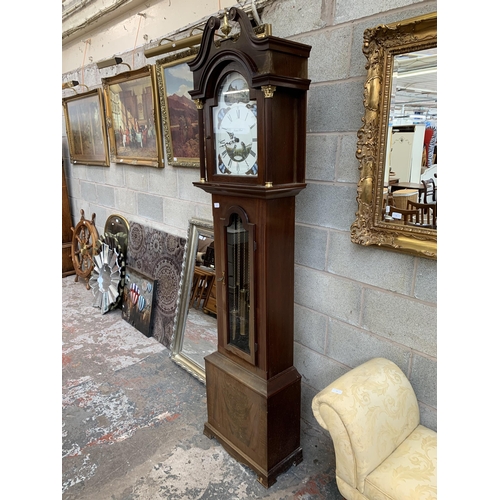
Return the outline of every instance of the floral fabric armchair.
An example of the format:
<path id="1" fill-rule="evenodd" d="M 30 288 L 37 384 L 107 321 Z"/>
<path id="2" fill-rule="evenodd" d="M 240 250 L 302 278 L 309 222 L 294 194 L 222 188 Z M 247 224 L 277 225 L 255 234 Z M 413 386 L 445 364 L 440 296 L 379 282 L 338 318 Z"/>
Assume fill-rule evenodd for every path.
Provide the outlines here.
<path id="1" fill-rule="evenodd" d="M 410 383 L 402 371 L 392 362 L 383 358 L 375 358 L 346 373 L 324 389 L 314 397 L 312 404 L 313 413 L 320 425 L 329 431 L 333 441 L 336 460 L 336 479 L 339 490 L 346 500 L 428 500 L 437 499 L 437 433 L 421 425 L 417 399 Z"/>

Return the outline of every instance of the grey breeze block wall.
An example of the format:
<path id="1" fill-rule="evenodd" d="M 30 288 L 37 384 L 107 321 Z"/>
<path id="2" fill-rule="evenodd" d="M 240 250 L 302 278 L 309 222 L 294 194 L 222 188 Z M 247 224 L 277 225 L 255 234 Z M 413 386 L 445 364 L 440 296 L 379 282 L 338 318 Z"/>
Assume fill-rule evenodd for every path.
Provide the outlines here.
<path id="1" fill-rule="evenodd" d="M 295 289 L 295 365 L 302 376 L 302 417 L 314 426 L 318 426 L 311 412 L 311 399 L 320 390 L 350 369 L 374 357 L 382 356 L 394 361 L 410 379 L 418 398 L 422 424 L 437 430 L 437 261 L 400 254 L 384 249 L 356 245 L 350 242 L 350 227 L 356 213 L 356 190 L 359 173 L 355 155 L 357 136 L 363 114 L 363 91 L 366 59 L 362 53 L 363 33 L 366 28 L 401 20 L 438 10 L 436 1 L 386 0 L 274 0 L 261 13 L 262 22 L 273 24 L 273 35 L 312 45 L 309 63 L 310 89 L 308 95 L 306 188 L 296 198 Z M 193 217 L 211 218 L 210 196 L 191 184 L 199 179 L 198 169 L 167 166 L 162 169 L 113 164 L 109 167 L 70 165 L 63 118 L 63 154 L 74 223 L 78 221 L 83 207 L 87 219 L 96 212 L 96 226 L 101 234 L 108 216 L 116 212 L 133 221 L 186 237 L 189 219 Z M 114 75 L 114 68 L 98 71 L 95 64 L 83 68 L 85 82 L 91 89 L 100 86 L 102 77 Z M 135 68 L 154 63 L 155 59 L 146 59 L 140 47 L 120 55 L 128 63 L 133 56 Z M 64 80 L 79 79 L 82 69 L 63 75 Z"/>

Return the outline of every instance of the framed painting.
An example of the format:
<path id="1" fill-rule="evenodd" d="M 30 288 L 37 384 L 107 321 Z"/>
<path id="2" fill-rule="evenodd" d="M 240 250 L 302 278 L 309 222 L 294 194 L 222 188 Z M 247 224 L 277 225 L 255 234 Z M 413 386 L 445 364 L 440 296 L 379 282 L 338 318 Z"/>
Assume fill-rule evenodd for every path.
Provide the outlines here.
<path id="1" fill-rule="evenodd" d="M 106 106 L 106 117 L 111 153 L 111 162 L 143 166 L 164 167 L 161 133 L 160 113 L 157 84 L 153 74 L 153 70 L 151 64 L 140 69 L 126 72 L 102 80 Z"/>
<path id="2" fill-rule="evenodd" d="M 146 336 L 150 338 L 153 334 L 153 307 L 157 285 L 157 280 L 142 273 L 129 266 L 126 266 L 125 277 L 125 285 L 123 295 L 122 318 Z"/>
<path id="3" fill-rule="evenodd" d="M 162 121 L 167 160 L 170 165 L 176 166 L 199 167 L 199 143 L 198 110 L 188 91 L 193 89 L 193 75 L 187 63 L 193 59 L 198 51 L 198 47 L 160 60 L 156 61 L 156 69 L 159 91 Z"/>
<path id="4" fill-rule="evenodd" d="M 84 93 L 65 98 L 62 101 L 64 112 L 69 149 L 71 163 L 91 165 L 109 166 L 109 160 L 108 141 L 104 116 L 104 112 L 103 95 L 101 89 L 95 89 Z"/>

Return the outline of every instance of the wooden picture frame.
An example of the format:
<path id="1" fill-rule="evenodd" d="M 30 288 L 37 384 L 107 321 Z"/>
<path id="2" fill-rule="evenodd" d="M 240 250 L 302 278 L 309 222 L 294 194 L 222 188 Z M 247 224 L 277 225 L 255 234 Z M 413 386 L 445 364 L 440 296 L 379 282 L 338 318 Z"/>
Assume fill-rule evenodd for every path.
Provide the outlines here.
<path id="1" fill-rule="evenodd" d="M 199 48 L 193 48 L 178 54 L 156 61 L 156 69 L 159 91 L 163 130 L 166 153 L 168 163 L 174 166 L 199 167 L 199 143 L 198 110 L 188 91 L 193 89 L 193 76 L 187 62 L 193 60 Z"/>
<path id="2" fill-rule="evenodd" d="M 126 72 L 102 80 L 106 106 L 106 116 L 111 152 L 111 162 L 129 164 L 141 166 L 164 167 L 164 163 L 161 136 L 160 114 L 157 84 L 151 64 L 140 69 Z"/>
<path id="3" fill-rule="evenodd" d="M 62 101 L 64 112 L 71 164 L 79 164 L 106 166 L 110 166 L 108 140 L 106 129 L 103 96 L 102 90 L 99 88 L 83 93 L 64 98 Z"/>
<path id="4" fill-rule="evenodd" d="M 147 337 L 153 336 L 153 322 L 154 304 L 157 287 L 157 280 L 135 269 L 130 266 L 126 266 L 125 275 L 125 285 L 123 295 L 122 318 L 142 333 Z"/>

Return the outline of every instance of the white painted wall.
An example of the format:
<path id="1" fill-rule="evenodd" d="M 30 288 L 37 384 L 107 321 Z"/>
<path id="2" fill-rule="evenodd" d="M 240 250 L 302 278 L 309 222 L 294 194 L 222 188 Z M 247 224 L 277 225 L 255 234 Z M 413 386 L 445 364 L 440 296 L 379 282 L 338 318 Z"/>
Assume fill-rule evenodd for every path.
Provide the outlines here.
<path id="1" fill-rule="evenodd" d="M 222 10 L 233 6 L 242 7 L 234 0 L 153 0 L 146 2 L 139 0 L 130 0 L 122 4 L 123 0 L 90 0 L 84 8 L 64 19 L 64 7 L 70 0 L 63 1 L 63 14 L 62 33 L 72 33 L 62 39 L 62 72 L 65 73 L 113 56 L 158 45 L 159 40 L 169 34 L 174 34 L 182 29 L 204 20 Z M 74 32 L 70 31 L 83 24 L 86 20 L 91 19 L 100 11 L 109 9 L 114 5 L 120 5 L 116 9 L 102 16 L 102 19 Z M 123 59 L 134 69 L 138 69 L 135 58 Z M 242 0 L 241 5 L 251 5 L 250 0 Z M 66 11 L 70 11 L 74 5 L 66 5 Z"/>

